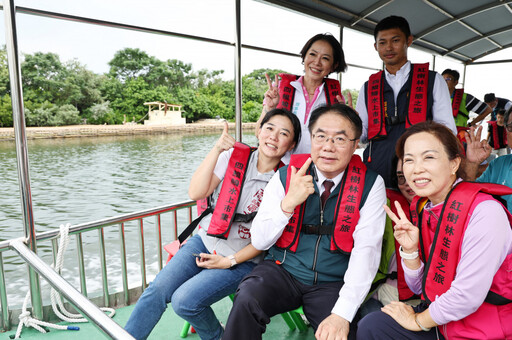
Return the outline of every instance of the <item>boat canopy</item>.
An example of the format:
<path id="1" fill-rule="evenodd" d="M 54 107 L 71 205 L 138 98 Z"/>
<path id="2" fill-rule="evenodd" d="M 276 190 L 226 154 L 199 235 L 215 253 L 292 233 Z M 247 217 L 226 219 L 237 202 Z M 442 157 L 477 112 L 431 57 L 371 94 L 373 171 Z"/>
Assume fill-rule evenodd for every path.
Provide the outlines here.
<path id="1" fill-rule="evenodd" d="M 405 17 L 412 25 L 412 33 L 414 37 L 413 46 L 435 55 L 451 57 L 467 65 L 472 63 L 485 56 L 512 47 L 512 0 L 466 0 L 462 1 L 430 0 L 382 0 L 378 1 L 362 0 L 260 0 L 264 3 L 269 3 L 334 23 L 338 25 L 373 35 L 374 26 L 382 19 L 391 15 L 399 15 Z"/>

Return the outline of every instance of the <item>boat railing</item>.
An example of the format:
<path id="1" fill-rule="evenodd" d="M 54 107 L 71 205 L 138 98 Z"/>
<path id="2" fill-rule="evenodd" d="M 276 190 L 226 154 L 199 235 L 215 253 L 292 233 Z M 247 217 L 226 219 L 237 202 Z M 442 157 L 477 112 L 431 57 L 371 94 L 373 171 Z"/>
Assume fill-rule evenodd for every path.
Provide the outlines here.
<path id="1" fill-rule="evenodd" d="M 140 268 L 141 279 L 140 286 L 142 292 L 147 286 L 146 268 L 150 264 L 146 263 L 145 244 L 145 235 L 144 226 L 150 218 L 154 218 L 158 269 L 162 269 L 164 264 L 162 234 L 162 215 L 171 217 L 171 226 L 175 241 L 178 235 L 178 211 L 184 209 L 188 211 L 188 224 L 192 221 L 193 215 L 192 208 L 196 205 L 195 201 L 189 200 L 90 222 L 69 226 L 69 236 L 75 235 L 76 241 L 76 252 L 81 292 L 77 290 L 57 273 L 26 245 L 24 238 L 14 239 L 0 242 L 0 294 L 2 330 L 6 331 L 11 328 L 11 319 L 14 314 L 8 304 L 6 282 L 6 274 L 4 267 L 3 252 L 13 250 L 32 268 L 44 278 L 49 284 L 63 295 L 78 310 L 101 330 L 113 338 L 127 338 L 128 334 L 89 300 L 87 296 L 85 261 L 91 254 L 86 254 L 84 248 L 83 233 L 98 230 L 97 242 L 100 256 L 102 282 L 102 299 L 98 303 L 105 306 L 116 307 L 124 305 L 129 305 L 131 296 L 128 281 L 125 223 L 131 221 L 137 221 L 138 229 Z M 107 265 L 108 261 L 106 248 L 104 229 L 117 226 L 119 232 L 120 258 L 121 270 L 122 292 L 109 293 Z M 52 255 L 55 260 L 57 255 L 60 230 L 54 230 L 36 234 L 36 242 L 48 241 L 52 242 Z M 116 294 L 120 294 L 119 298 L 111 299 Z M 40 286 L 36 293 L 41 295 Z M 88 239 L 88 244 L 92 240 Z"/>

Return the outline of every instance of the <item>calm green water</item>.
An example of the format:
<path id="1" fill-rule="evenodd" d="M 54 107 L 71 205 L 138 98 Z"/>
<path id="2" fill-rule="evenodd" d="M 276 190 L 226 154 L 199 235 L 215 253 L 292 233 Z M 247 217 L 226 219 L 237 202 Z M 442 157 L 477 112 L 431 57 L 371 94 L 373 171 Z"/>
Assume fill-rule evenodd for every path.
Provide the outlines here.
<path id="1" fill-rule="evenodd" d="M 52 230 L 65 223 L 78 224 L 185 200 L 191 175 L 217 140 L 218 135 L 144 135 L 90 138 L 30 140 L 28 144 L 33 210 L 37 232 Z M 0 142 L 0 176 L 1 180 L 0 211 L 0 241 L 23 236 L 21 209 L 14 142 Z M 26 270 L 20 259 L 11 252 L 5 252 L 4 261 L 10 305 L 20 300 L 26 291 Z M 140 275 L 138 251 L 137 222 L 126 226 L 130 285 L 140 285 Z M 84 233 L 85 251 L 93 254 L 86 261 L 86 272 L 88 277 L 99 270 L 99 257 L 97 243 L 87 241 L 98 237 L 96 232 L 90 238 Z M 64 277 L 77 283 L 74 240 L 71 240 L 69 249 L 70 255 L 65 264 Z M 106 232 L 107 258 L 114 258 L 119 249 L 117 227 Z M 120 287 L 120 263 L 108 263 L 109 283 L 111 291 Z M 149 235 L 146 240 L 147 258 L 148 262 L 156 258 L 154 238 Z M 51 262 L 50 246 L 48 242 L 38 245 L 38 254 Z M 170 218 L 163 222 L 164 240 L 172 238 Z M 87 281 L 89 292 L 101 289 L 101 279 Z M 243 141 L 253 146 L 256 142 L 255 135 L 247 133 Z M 149 277 L 157 271 L 155 267 L 147 269 Z M 145 227 L 145 233 L 153 230 L 150 221 Z"/>

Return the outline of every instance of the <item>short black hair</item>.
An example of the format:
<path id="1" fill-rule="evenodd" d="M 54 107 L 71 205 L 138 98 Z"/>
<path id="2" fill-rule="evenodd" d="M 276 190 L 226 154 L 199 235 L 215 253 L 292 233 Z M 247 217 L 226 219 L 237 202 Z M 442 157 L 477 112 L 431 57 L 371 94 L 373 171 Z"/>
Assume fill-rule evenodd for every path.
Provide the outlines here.
<path id="1" fill-rule="evenodd" d="M 487 103 L 488 103 L 492 102 L 496 100 L 496 97 L 494 93 L 489 93 L 485 94 L 484 98 L 484 102 Z"/>
<path id="2" fill-rule="evenodd" d="M 311 114 L 311 115 L 308 127 L 310 134 L 312 134 L 312 130 L 317 120 L 324 114 L 332 112 L 338 114 L 347 119 L 352 123 L 355 135 L 355 139 L 359 139 L 362 133 L 362 123 L 361 119 L 357 113 L 354 109 L 347 105 L 338 103 L 331 105 L 321 106 L 315 109 Z"/>
<path id="3" fill-rule="evenodd" d="M 295 114 L 285 109 L 276 109 L 271 110 L 266 113 L 260 124 L 260 128 L 274 116 L 279 115 L 286 117 L 291 121 L 293 129 L 295 146 L 294 149 L 298 146 L 301 136 L 301 130 L 302 130 L 300 121 Z"/>
<path id="4" fill-rule="evenodd" d="M 505 109 L 500 109 L 496 111 L 496 115 L 505 115 Z"/>
<path id="5" fill-rule="evenodd" d="M 321 40 L 325 41 L 330 44 L 333 51 L 333 63 L 334 69 L 333 71 L 338 73 L 346 71 L 347 65 L 345 59 L 343 50 L 340 44 L 336 38 L 332 34 L 328 33 L 320 34 L 322 33 L 316 35 L 309 39 L 303 47 L 300 53 L 303 62 L 304 62 L 307 52 L 315 42 Z"/>
<path id="6" fill-rule="evenodd" d="M 394 16 L 389 16 L 383 19 L 375 26 L 374 31 L 374 36 L 375 42 L 377 39 L 378 32 L 385 30 L 397 28 L 401 30 L 405 35 L 407 40 L 411 34 L 410 27 L 406 19 L 402 17 L 392 15 Z"/>
<path id="7" fill-rule="evenodd" d="M 460 73 L 458 71 L 451 69 L 445 69 L 442 73 L 442 75 L 448 74 L 452 76 L 454 80 L 454 81 L 458 82 L 458 81 L 460 77 Z"/>

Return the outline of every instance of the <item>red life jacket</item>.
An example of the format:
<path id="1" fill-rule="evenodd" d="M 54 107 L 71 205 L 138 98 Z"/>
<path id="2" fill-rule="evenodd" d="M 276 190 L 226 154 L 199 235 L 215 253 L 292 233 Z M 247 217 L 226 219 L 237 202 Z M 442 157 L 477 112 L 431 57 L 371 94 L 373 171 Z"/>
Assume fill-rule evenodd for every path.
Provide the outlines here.
<path id="1" fill-rule="evenodd" d="M 290 83 L 297 80 L 300 76 L 289 74 L 282 73 L 278 75 L 282 78 L 279 84 L 279 92 L 280 98 L 278 103 L 277 108 L 285 109 L 292 112 L 292 106 L 294 101 L 295 91 L 296 90 Z M 324 91 L 326 98 L 327 106 L 337 102 L 336 96 L 341 95 L 341 91 L 340 84 L 338 80 L 328 78 L 324 78 Z"/>
<path id="2" fill-rule="evenodd" d="M 460 104 L 461 104 L 464 92 L 464 91 L 463 87 L 462 89 L 455 89 L 454 94 L 454 96 L 452 102 L 452 108 L 453 116 L 455 119 L 459 113 Z"/>
<path id="3" fill-rule="evenodd" d="M 378 137 L 382 137 L 387 136 L 385 119 L 387 115 L 384 103 L 384 71 L 380 71 L 370 76 L 368 83 L 367 107 L 368 109 L 368 139 L 371 140 Z M 409 98 L 409 104 L 405 124 L 406 128 L 418 123 L 426 120 L 427 116 L 427 98 L 429 71 L 429 63 L 423 64 L 412 64 L 412 81 Z"/>
<path id="4" fill-rule="evenodd" d="M 235 142 L 234 150 L 230 158 L 226 172 L 217 202 L 217 206 L 212 215 L 210 224 L 208 228 L 208 235 L 217 237 L 227 239 L 235 214 L 239 201 L 241 192 L 247 171 L 247 166 L 253 149 L 247 145 L 239 142 Z"/>
<path id="5" fill-rule="evenodd" d="M 405 301 L 410 299 L 414 297 L 415 295 L 409 288 L 405 280 L 404 273 L 401 261 L 401 257 L 399 251 L 399 243 L 395 240 L 395 249 L 397 268 L 397 285 L 399 297 L 399 301 Z M 398 216 L 398 213 L 394 201 L 398 201 L 400 204 L 404 212 L 409 211 L 409 203 L 402 194 L 398 191 L 390 189 L 386 189 L 386 195 L 390 202 L 390 208 L 394 214 Z M 392 225 L 394 228 L 395 223 L 392 221 Z"/>
<path id="6" fill-rule="evenodd" d="M 487 194 L 499 195 L 499 196 L 512 194 L 512 188 L 497 184 L 483 183 L 461 182 L 454 187 L 446 198 L 433 239 L 434 243 L 427 227 L 421 227 L 419 212 L 417 208 L 418 198 L 414 198 L 411 208 L 412 223 L 420 227 L 420 249 L 425 265 L 423 283 L 423 297 L 429 304 L 449 289 L 455 277 L 457 265 L 460 259 L 460 254 L 464 233 L 475 206 L 482 201 L 494 199 Z M 510 274 L 512 267 L 512 254 L 507 256 L 495 275 L 490 290 L 484 303 L 473 313 L 461 320 L 451 322 L 440 329 L 446 337 L 481 338 L 508 338 L 512 336 L 512 278 Z M 512 216 L 508 210 L 504 208 L 510 222 L 512 225 Z M 424 217 L 423 226 L 427 223 Z"/>
<path id="7" fill-rule="evenodd" d="M 496 121 L 488 121 L 488 124 L 490 124 L 492 132 L 492 139 L 493 145 L 490 145 L 496 150 L 500 149 L 498 130 L 498 126 Z M 505 127 L 503 127 L 503 140 L 504 144 L 507 144 L 507 132 Z"/>
<path id="8" fill-rule="evenodd" d="M 363 193 L 366 171 L 366 167 L 358 155 L 353 155 L 346 169 L 340 184 L 340 189 L 333 219 L 334 228 L 332 233 L 330 249 L 332 252 L 338 250 L 344 253 L 350 253 L 353 247 L 353 238 L 352 236 L 359 219 L 359 207 Z M 276 243 L 277 247 L 286 249 L 290 251 L 295 252 L 297 248 L 305 210 L 306 206 L 305 202 L 295 208 L 293 215 L 290 219 L 281 236 Z M 288 192 L 291 175 L 291 165 L 299 169 L 311 155 L 308 154 L 296 154 L 291 156 L 290 162 L 288 168 L 285 191 Z M 312 170 L 308 170 L 307 174 Z"/>

